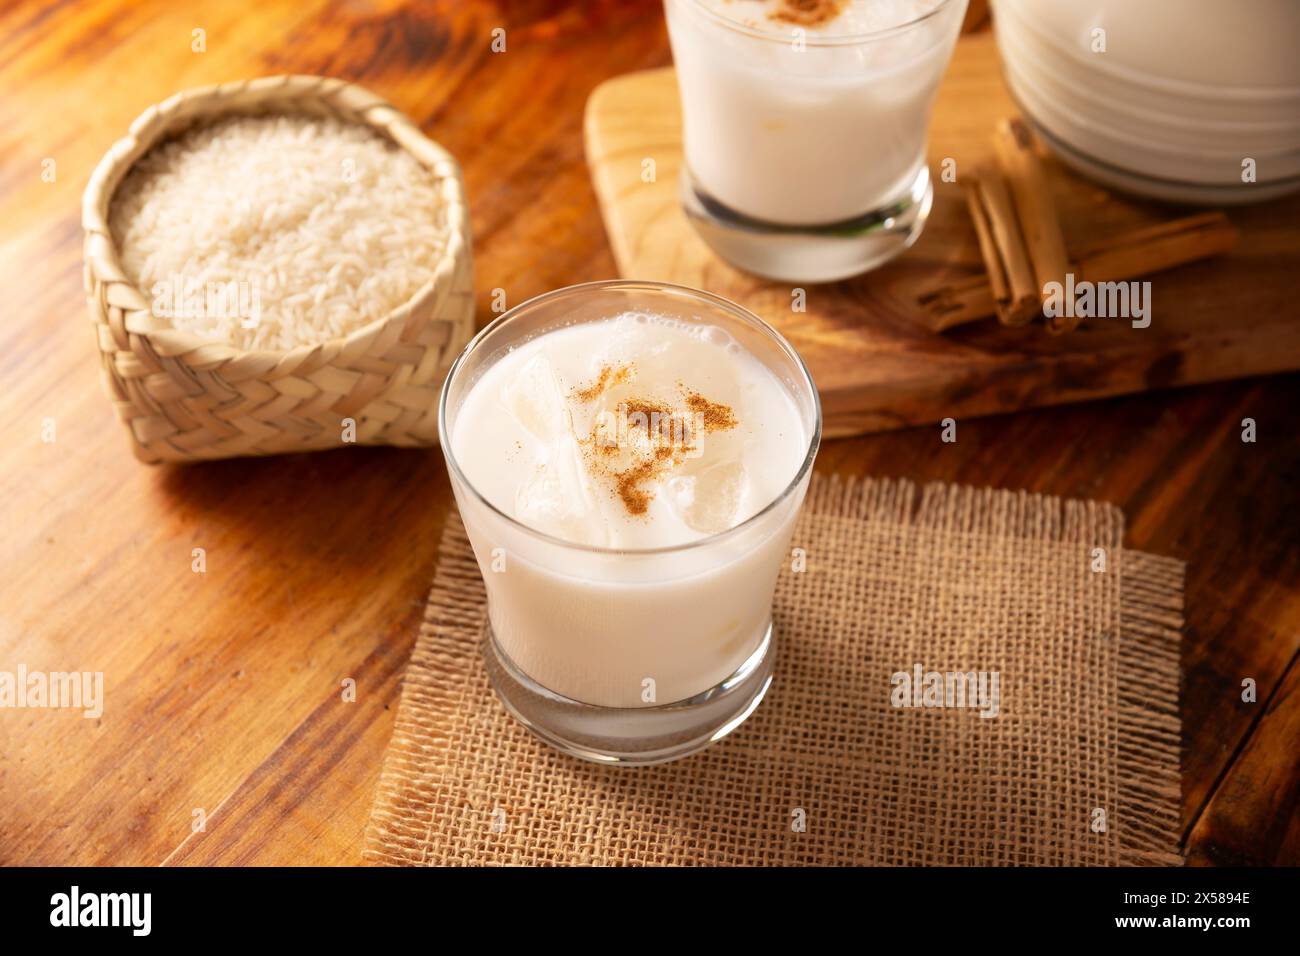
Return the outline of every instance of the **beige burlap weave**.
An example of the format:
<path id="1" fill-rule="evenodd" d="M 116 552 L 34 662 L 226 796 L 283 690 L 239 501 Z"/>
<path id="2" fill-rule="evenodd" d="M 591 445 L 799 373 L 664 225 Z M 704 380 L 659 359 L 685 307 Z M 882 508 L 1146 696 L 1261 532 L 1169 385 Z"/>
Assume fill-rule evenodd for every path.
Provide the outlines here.
<path id="1" fill-rule="evenodd" d="M 772 690 L 741 729 L 703 753 L 673 764 L 630 770 L 594 766 L 563 756 L 531 737 L 495 700 L 477 651 L 485 620 L 483 583 L 457 518 L 450 519 L 421 634 L 406 673 L 401 704 L 366 838 L 365 860 L 375 864 L 971 864 L 1072 865 L 1177 864 L 1180 798 L 1178 693 L 1182 563 L 1122 549 L 1123 515 L 1111 505 L 949 486 L 814 479 L 793 545 L 807 553 L 804 572 L 783 571 L 775 596 L 780 655 Z M 894 707 L 892 674 L 921 671 L 999 673 L 999 713 L 983 719 L 976 708 Z"/>

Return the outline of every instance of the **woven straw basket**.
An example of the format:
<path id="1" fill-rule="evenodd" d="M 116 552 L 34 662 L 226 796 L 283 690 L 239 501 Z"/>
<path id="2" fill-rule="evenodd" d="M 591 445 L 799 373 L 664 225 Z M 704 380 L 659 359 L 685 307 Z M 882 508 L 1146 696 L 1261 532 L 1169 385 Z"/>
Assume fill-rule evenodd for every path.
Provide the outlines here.
<path id="1" fill-rule="evenodd" d="M 130 433 L 135 454 L 144 462 L 187 461 L 313 450 L 341 445 L 353 438 L 345 420 L 353 420 L 356 443 L 423 447 L 437 443 L 437 398 L 448 365 L 469 338 L 473 328 L 473 284 L 468 212 L 459 169 L 453 158 L 392 106 L 363 88 L 334 79 L 297 75 L 272 77 L 184 91 L 145 111 L 96 167 L 84 194 L 85 282 L 109 395 Z M 285 351 L 246 351 L 175 329 L 151 313 L 150 299 L 127 278 L 107 225 L 111 196 L 133 163 L 158 142 L 204 120 L 225 114 L 281 112 L 329 116 L 366 124 L 411 153 L 437 177 L 451 229 L 450 241 L 432 279 L 401 307 L 342 338 Z"/>

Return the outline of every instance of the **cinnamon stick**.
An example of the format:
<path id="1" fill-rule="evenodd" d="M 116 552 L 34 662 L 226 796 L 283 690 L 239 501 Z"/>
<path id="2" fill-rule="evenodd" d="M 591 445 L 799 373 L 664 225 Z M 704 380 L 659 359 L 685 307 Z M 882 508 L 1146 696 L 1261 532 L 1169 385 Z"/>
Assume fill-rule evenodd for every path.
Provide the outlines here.
<path id="1" fill-rule="evenodd" d="M 1239 234 L 1222 212 L 1207 212 L 1137 230 L 1080 250 L 1075 271 L 1076 279 L 1097 282 L 1118 280 L 1159 271 L 1199 259 L 1228 252 L 1236 245 Z"/>
<path id="2" fill-rule="evenodd" d="M 1048 299 L 1047 283 L 1064 283 L 1069 264 L 1063 235 L 1044 169 L 1034 150 L 1034 137 L 1027 125 L 1019 117 L 999 121 L 994 139 L 995 151 L 1011 192 L 1019 224 L 1033 269 L 1041 304 Z M 1079 324 L 1079 317 L 1047 316 L 1048 331 L 1058 334 L 1070 331 Z"/>
<path id="3" fill-rule="evenodd" d="M 997 317 L 1004 325 L 1022 325 L 1031 322 L 1040 309 L 1040 298 L 1023 238 L 1016 219 L 1011 199 L 1000 172 L 986 164 L 979 164 L 962 182 L 992 289 Z"/>
<path id="4" fill-rule="evenodd" d="M 1079 279 L 1095 282 L 1123 281 L 1230 251 L 1238 243 L 1239 233 L 1222 212 L 1208 212 L 1129 232 L 1079 250 L 1071 259 L 1069 270 Z M 996 312 L 995 294 L 988 275 L 978 275 L 925 293 L 917 299 L 925 316 L 925 323 L 932 331 L 941 331 L 988 317 Z"/>

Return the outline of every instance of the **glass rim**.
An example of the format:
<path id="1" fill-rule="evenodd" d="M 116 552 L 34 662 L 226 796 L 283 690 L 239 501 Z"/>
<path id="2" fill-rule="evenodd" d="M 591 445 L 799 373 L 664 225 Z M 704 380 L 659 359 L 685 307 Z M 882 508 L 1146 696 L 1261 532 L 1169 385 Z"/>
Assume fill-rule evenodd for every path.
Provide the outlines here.
<path id="1" fill-rule="evenodd" d="M 933 8 L 910 20 L 878 30 L 850 34 L 824 35 L 811 34 L 804 30 L 803 43 L 809 47 L 834 47 L 855 45 L 888 38 L 907 32 L 936 16 L 954 4 L 958 0 L 940 0 Z M 705 5 L 704 0 L 666 0 L 670 3 L 681 2 L 691 6 L 715 23 L 729 30 L 763 41 L 785 44 L 790 42 L 791 36 L 787 34 L 777 34 L 733 20 Z"/>
<path id="2" fill-rule="evenodd" d="M 612 279 L 594 281 L 566 286 L 530 298 L 500 315 L 476 334 L 460 353 L 450 367 L 440 392 L 438 412 L 439 441 L 450 473 L 488 510 L 514 528 L 535 539 L 567 549 L 586 553 L 631 556 L 647 556 L 673 554 L 716 543 L 751 527 L 789 498 L 810 470 L 820 443 L 822 431 L 822 413 L 819 393 L 802 357 L 777 329 L 749 310 L 730 300 L 706 291 L 680 285 L 649 280 Z M 646 548 L 614 548 L 573 542 L 532 527 L 503 511 L 485 497 L 463 472 L 452 450 L 446 419 L 449 393 L 457 373 L 470 355 L 493 333 L 510 320 L 545 303 L 579 294 L 621 290 L 653 291 L 710 304 L 764 332 L 794 362 L 812 396 L 813 421 L 807 449 L 795 475 L 774 498 L 752 515 L 731 528 L 680 544 Z"/>

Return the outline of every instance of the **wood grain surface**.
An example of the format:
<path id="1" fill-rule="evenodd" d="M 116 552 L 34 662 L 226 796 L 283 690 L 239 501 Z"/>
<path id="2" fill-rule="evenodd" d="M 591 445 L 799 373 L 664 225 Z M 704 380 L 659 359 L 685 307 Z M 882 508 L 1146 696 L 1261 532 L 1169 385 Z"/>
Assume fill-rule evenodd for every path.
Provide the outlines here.
<path id="1" fill-rule="evenodd" d="M 737 270 L 715 255 L 693 231 L 678 201 L 681 148 L 681 114 L 675 72 L 666 68 L 617 77 L 599 86 L 587 104 L 585 128 L 588 157 L 617 266 L 626 278 L 651 279 L 708 289 L 743 304 L 780 329 L 799 350 L 820 388 L 827 435 L 847 435 L 1121 394 L 1300 368 L 1300 324 L 1294 321 L 1293 263 L 1300 259 L 1300 196 L 1231 211 L 1243 241 L 1230 255 L 1150 275 L 1150 327 L 1134 329 L 1127 319 L 1095 318 L 1066 336 L 1047 335 L 1041 322 L 1022 328 L 1004 328 L 992 319 L 941 334 L 925 326 L 918 300 L 939 288 L 984 272 L 976 236 L 960 185 L 936 178 L 933 210 L 916 247 L 885 267 L 850 281 L 802 288 L 801 310 L 793 309 L 792 284 L 765 281 Z M 996 122 L 1018 112 L 1000 77 L 1000 63 L 991 30 L 961 40 L 936 103 L 929 144 L 930 169 L 937 173 L 945 159 L 955 163 L 957 180 L 990 155 Z M 1174 218 L 1171 208 L 1107 193 L 1047 156 L 1048 188 L 1074 250 Z M 652 180 L 642 174 L 646 158 L 655 162 Z"/>
<path id="2" fill-rule="evenodd" d="M 546 289 L 616 275 L 583 158 L 582 107 L 600 81 L 670 62 L 659 2 L 515 3 L 283 0 L 218 3 L 16 1 L 0 7 L 0 281 L 10 296 L 0 334 L 0 670 L 103 671 L 106 705 L 97 721 L 66 711 L 0 709 L 0 864 L 355 864 L 397 697 L 451 499 L 440 452 L 356 448 L 295 457 L 149 469 L 135 462 L 104 395 L 81 289 L 79 194 L 95 161 L 143 108 L 186 86 L 280 72 L 318 72 L 360 82 L 396 103 L 462 161 L 473 212 L 479 322 L 490 319 L 494 288 L 512 305 Z M 1300 649 L 1299 376 L 1290 375 L 960 422 L 955 445 L 930 426 L 824 444 L 818 470 L 986 485 L 1113 501 L 1127 512 L 1131 546 L 1188 560 L 1184 704 L 1184 825 L 1192 863 L 1300 861 L 1297 658 Z M 1281 228 L 1264 238 L 1281 256 L 1293 240 Z M 506 53 L 490 52 L 494 28 L 506 30 Z M 1257 422 L 1258 441 L 1241 442 L 1241 421 Z M 195 547 L 206 549 L 206 574 L 191 571 Z M 1257 703 L 1241 700 L 1244 678 L 1257 683 Z M 206 52 L 192 52 L 193 30 L 205 30 Z M 343 700 L 341 684 L 355 679 L 356 702 Z M 196 808 L 205 811 L 206 829 L 193 833 Z"/>

